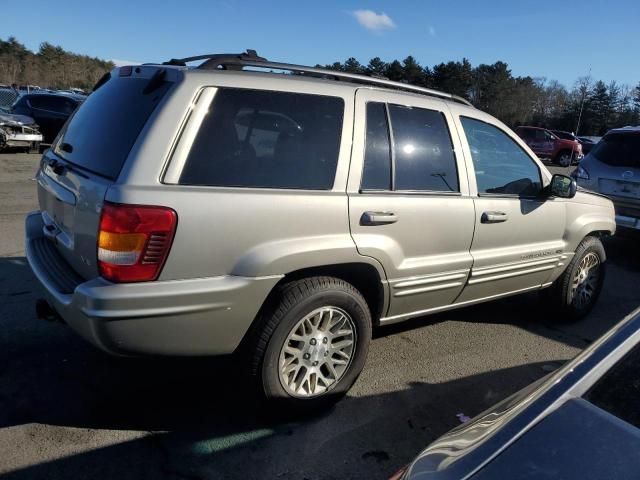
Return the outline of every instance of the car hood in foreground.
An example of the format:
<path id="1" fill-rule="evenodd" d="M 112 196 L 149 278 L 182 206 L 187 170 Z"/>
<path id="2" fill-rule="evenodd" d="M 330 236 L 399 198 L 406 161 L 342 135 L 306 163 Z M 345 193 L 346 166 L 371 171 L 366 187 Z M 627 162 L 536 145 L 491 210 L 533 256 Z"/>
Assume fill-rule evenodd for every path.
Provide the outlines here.
<path id="1" fill-rule="evenodd" d="M 640 467 L 640 457 L 637 453 L 640 449 L 640 435 L 639 430 L 607 412 L 580 398 L 573 398 L 546 417 L 474 476 L 473 480 L 508 478 L 512 480 L 538 479 L 559 480 L 576 480 L 612 478 L 636 478 Z"/>

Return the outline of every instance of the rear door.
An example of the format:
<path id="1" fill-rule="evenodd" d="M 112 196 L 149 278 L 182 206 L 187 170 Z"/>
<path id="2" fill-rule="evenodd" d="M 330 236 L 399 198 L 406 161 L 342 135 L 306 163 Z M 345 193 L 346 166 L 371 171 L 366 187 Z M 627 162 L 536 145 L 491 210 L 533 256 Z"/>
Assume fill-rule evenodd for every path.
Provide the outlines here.
<path id="1" fill-rule="evenodd" d="M 157 80 L 158 67 L 140 67 L 137 71 L 119 77 L 117 69 L 112 72 L 108 81 L 91 94 L 66 125 L 58 141 L 43 157 L 37 177 L 39 205 L 44 223 L 44 231 L 75 271 L 85 278 L 98 276 L 96 261 L 97 249 L 97 235 L 101 210 L 107 189 L 115 182 L 138 136 L 155 108 L 165 95 L 172 83 L 169 79 Z"/>
<path id="2" fill-rule="evenodd" d="M 475 230 L 471 251 L 473 267 L 468 284 L 456 302 L 467 302 L 540 287 L 549 278 L 552 271 L 562 261 L 565 244 L 563 237 L 566 221 L 564 200 L 541 195 L 544 180 L 540 165 L 518 144 L 513 136 L 487 116 L 486 121 L 462 115 L 459 118 L 459 129 L 469 143 L 467 153 L 474 176 L 470 178 L 471 190 L 477 193 L 475 197 Z"/>
<path id="3" fill-rule="evenodd" d="M 380 92 L 372 89 L 358 89 L 356 97 L 354 144 L 348 186 L 351 233 L 360 253 L 377 259 L 384 267 L 390 286 L 391 296 L 389 310 L 383 321 L 394 321 L 451 304 L 460 293 L 471 268 L 470 248 L 474 225 L 474 201 L 469 198 L 466 171 L 462 162 L 457 138 L 450 130 L 451 117 L 445 103 L 435 99 Z"/>

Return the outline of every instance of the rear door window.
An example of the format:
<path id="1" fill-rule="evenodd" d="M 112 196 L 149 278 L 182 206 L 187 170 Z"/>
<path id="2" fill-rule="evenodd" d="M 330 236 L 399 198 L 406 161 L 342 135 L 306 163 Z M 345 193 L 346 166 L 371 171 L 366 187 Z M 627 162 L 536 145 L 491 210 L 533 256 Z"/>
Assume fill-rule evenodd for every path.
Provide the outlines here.
<path id="1" fill-rule="evenodd" d="M 344 108 L 344 102 L 341 98 L 297 93 L 228 88 L 222 88 L 217 91 L 190 150 L 179 180 L 180 184 L 213 186 L 325 190 L 332 189 L 339 154 Z"/>
<path id="2" fill-rule="evenodd" d="M 609 165 L 619 167 L 640 168 L 640 133 L 634 134 L 614 133 L 606 136 L 589 152 L 600 161 Z"/>
<path id="3" fill-rule="evenodd" d="M 171 82 L 161 81 L 155 83 L 153 88 L 145 88 L 155 80 L 141 77 L 112 77 L 90 94 L 69 120 L 61 134 L 60 140 L 56 143 L 55 152 L 64 159 L 95 173 L 113 179 L 117 177 L 133 145 L 152 112 L 171 86 Z M 72 149 L 60 149 L 61 144 L 68 144 Z"/>
<path id="4" fill-rule="evenodd" d="M 392 131 L 395 175 L 394 182 L 395 190 L 416 191 L 459 192 L 459 186 L 456 162 L 451 139 L 444 116 L 440 111 L 396 105 L 389 105 L 390 122 Z"/>

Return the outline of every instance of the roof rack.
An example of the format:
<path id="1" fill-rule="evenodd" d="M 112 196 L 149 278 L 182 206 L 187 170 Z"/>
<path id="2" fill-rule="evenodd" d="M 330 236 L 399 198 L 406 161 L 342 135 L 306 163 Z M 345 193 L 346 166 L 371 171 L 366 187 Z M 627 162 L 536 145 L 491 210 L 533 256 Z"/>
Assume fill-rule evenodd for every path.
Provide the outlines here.
<path id="1" fill-rule="evenodd" d="M 473 106 L 470 102 L 461 97 L 440 91 L 399 82 L 392 81 L 384 78 L 370 76 L 337 71 L 314 67 L 268 61 L 266 58 L 258 56 L 255 50 L 248 49 L 246 52 L 237 54 L 213 54 L 201 55 L 179 59 L 172 59 L 162 64 L 167 65 L 186 66 L 186 63 L 199 60 L 207 60 L 196 68 L 207 70 L 221 69 L 226 70 L 241 70 L 245 67 L 253 67 L 289 71 L 308 76 L 346 81 L 366 85 L 382 87 L 426 95 L 453 101 L 469 106 Z"/>

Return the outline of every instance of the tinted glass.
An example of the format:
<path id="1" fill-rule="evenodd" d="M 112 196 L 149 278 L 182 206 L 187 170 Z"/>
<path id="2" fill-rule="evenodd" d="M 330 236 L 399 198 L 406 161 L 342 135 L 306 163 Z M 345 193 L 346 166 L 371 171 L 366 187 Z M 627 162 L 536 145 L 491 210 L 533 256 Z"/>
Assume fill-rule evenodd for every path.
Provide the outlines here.
<path id="1" fill-rule="evenodd" d="M 113 77 L 98 89 L 91 93 L 66 124 L 55 150 L 58 155 L 75 164 L 112 179 L 117 177 L 135 141 L 150 115 L 170 87 L 170 82 L 163 82 L 160 86 L 146 94 L 142 92 L 151 80 L 143 78 L 127 78 Z M 72 146 L 72 153 L 63 152 L 59 147 L 63 142 Z"/>
<path id="2" fill-rule="evenodd" d="M 532 159 L 508 135 L 492 125 L 471 118 L 461 117 L 461 121 L 468 141 L 475 170 L 478 192 L 482 194 L 504 194 L 526 196 L 535 196 L 541 191 L 541 178 L 539 169 Z"/>
<path id="3" fill-rule="evenodd" d="M 457 171 L 453 149 L 445 119 L 442 113 L 436 111 L 418 108 L 413 108 L 396 105 L 389 105 L 389 110 L 393 135 L 393 144 L 395 160 L 395 190 L 443 191 L 454 192 L 459 191 Z"/>
<path id="4" fill-rule="evenodd" d="M 361 186 L 363 190 L 391 190 L 391 161 L 389 136 L 385 104 L 372 102 L 367 104 L 366 133 L 366 146 L 364 162 L 363 176 Z"/>
<path id="5" fill-rule="evenodd" d="M 591 389 L 585 396 L 588 401 L 629 423 L 640 428 L 640 346 L 637 346 L 608 371 Z"/>
<path id="6" fill-rule="evenodd" d="M 52 111 L 56 111 L 56 105 L 54 100 L 52 97 L 44 95 L 35 95 L 30 97 L 29 98 L 29 103 L 34 109 L 38 109 Z"/>
<path id="7" fill-rule="evenodd" d="M 602 162 L 612 166 L 625 167 L 640 168 L 640 134 L 617 134 L 606 135 L 591 151 L 590 154 Z"/>
<path id="8" fill-rule="evenodd" d="M 302 189 L 331 189 L 333 185 L 339 152 L 344 105 L 341 98 L 304 94 L 238 89 L 220 89 L 216 94 L 188 155 L 180 180 L 181 184 L 200 185 Z"/>

